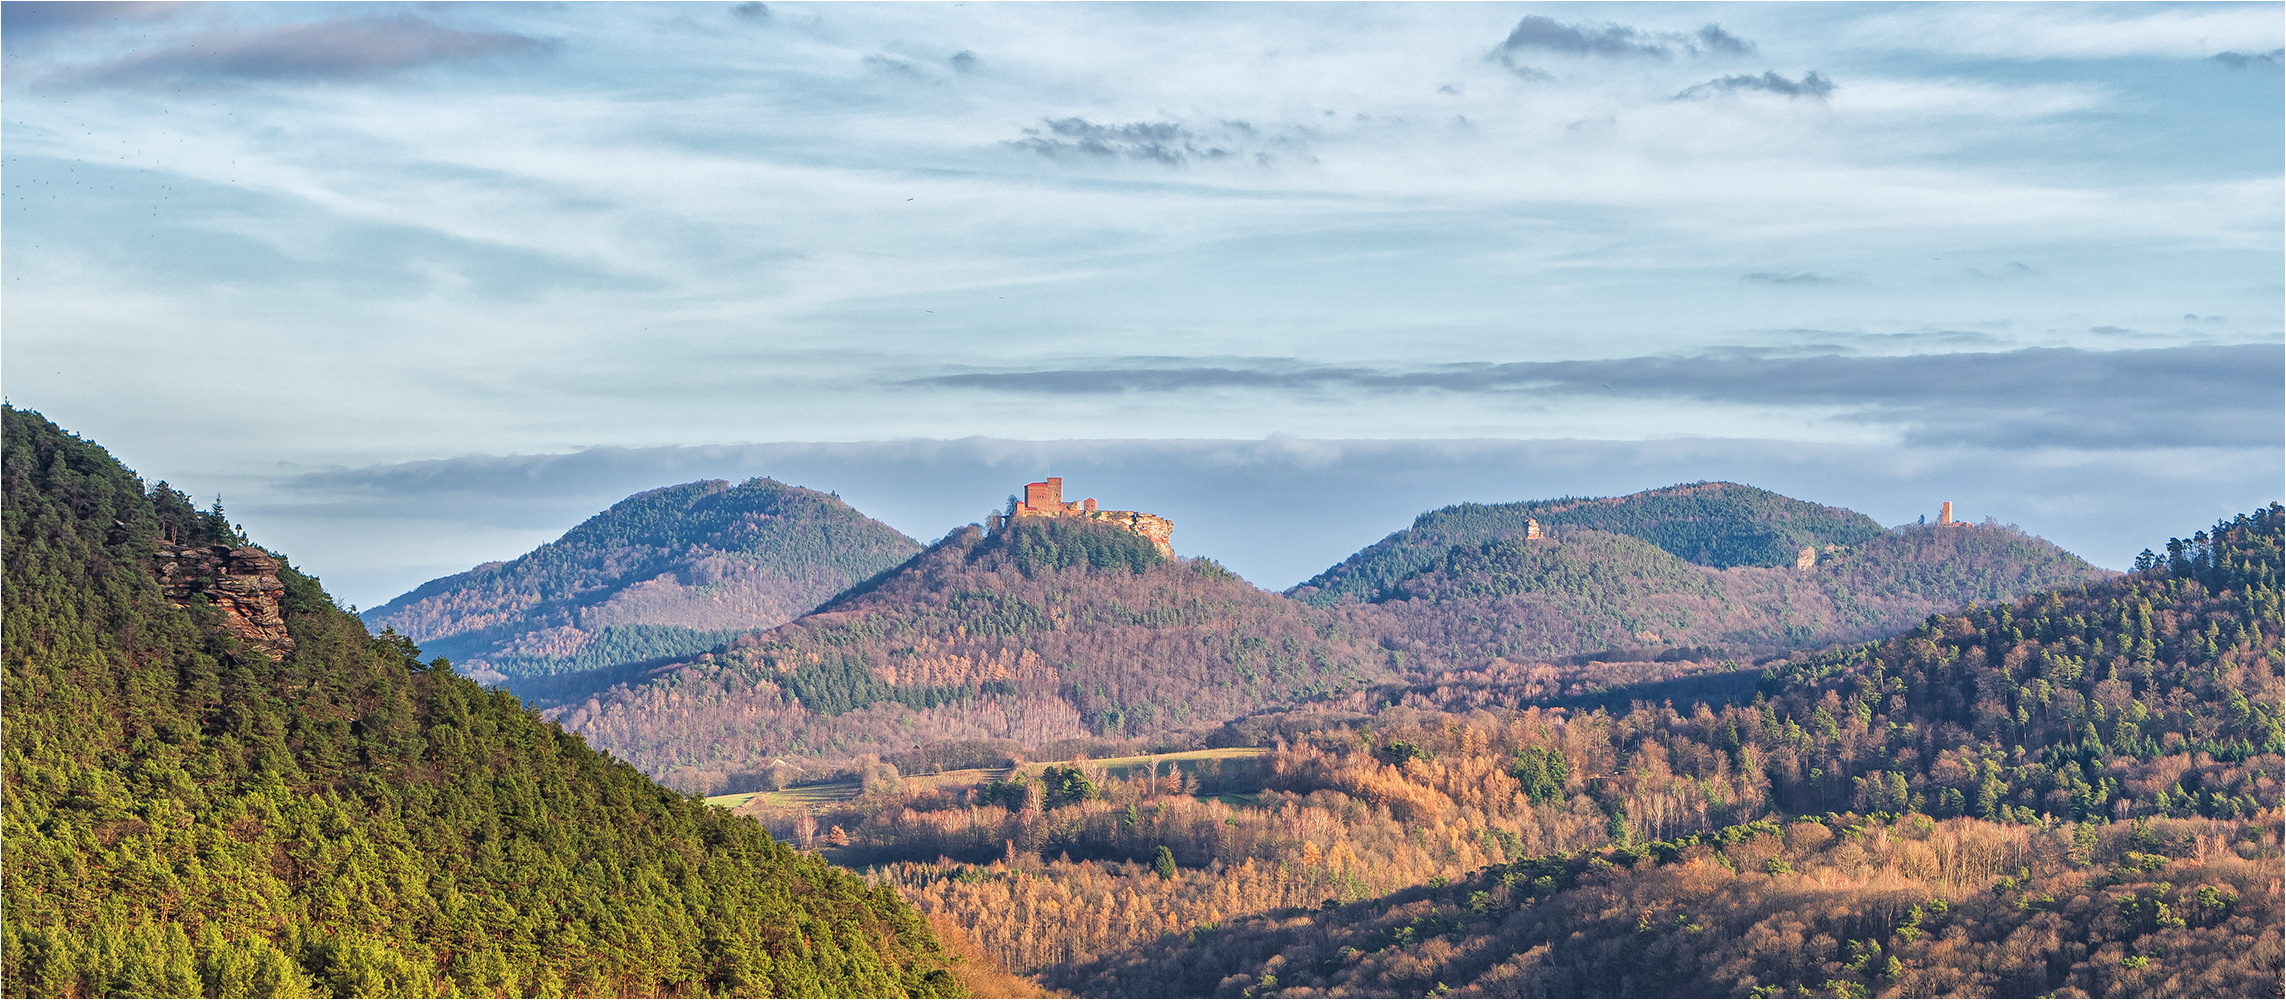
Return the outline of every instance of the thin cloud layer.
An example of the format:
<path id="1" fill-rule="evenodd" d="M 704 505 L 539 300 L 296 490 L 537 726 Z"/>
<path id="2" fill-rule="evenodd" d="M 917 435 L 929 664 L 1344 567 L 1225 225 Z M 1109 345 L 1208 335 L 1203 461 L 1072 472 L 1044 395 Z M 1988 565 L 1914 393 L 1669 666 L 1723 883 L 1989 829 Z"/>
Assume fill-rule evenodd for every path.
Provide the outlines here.
<path id="1" fill-rule="evenodd" d="M 2115 351 L 2060 348 L 1882 357 L 1779 357 L 1715 356 L 1451 365 L 1409 370 L 1337 366 L 1152 366 L 947 374 L 915 380 L 918 384 L 1044 395 L 1083 395 L 1233 389 L 1283 393 L 1348 392 L 1374 394 L 1413 392 L 1580 397 L 1674 398 L 1762 406 L 1844 408 L 1847 421 L 1894 426 L 1906 442 L 1927 445 L 1967 444 L 2003 449 L 2215 446 L 2242 447 L 2279 443 L 2275 416 L 2286 404 L 2278 372 L 2286 356 L 2276 344 Z"/>
<path id="2" fill-rule="evenodd" d="M 78 83 L 117 87 L 268 81 L 371 80 L 431 65 L 475 62 L 496 57 L 542 55 L 555 49 L 555 42 L 510 32 L 460 30 L 408 15 L 308 22 L 265 29 L 219 31 L 198 36 L 147 54 L 134 55 L 65 72 L 62 79 Z"/>

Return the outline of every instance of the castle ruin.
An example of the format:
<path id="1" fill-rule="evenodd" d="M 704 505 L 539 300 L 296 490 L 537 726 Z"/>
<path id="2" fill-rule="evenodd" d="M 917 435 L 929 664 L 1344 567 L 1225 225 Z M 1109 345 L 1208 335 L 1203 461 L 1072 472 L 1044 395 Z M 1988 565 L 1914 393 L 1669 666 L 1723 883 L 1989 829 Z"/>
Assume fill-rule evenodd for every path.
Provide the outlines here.
<path id="1" fill-rule="evenodd" d="M 1172 522 L 1158 515 L 1128 510 L 1101 510 L 1094 498 L 1070 502 L 1062 499 L 1063 480 L 1059 477 L 1048 477 L 1043 482 L 1026 483 L 1022 500 L 1010 513 L 1010 520 L 1032 517 L 1047 517 L 1083 519 L 1115 525 L 1150 540 L 1164 557 L 1175 558 L 1171 543 Z"/>

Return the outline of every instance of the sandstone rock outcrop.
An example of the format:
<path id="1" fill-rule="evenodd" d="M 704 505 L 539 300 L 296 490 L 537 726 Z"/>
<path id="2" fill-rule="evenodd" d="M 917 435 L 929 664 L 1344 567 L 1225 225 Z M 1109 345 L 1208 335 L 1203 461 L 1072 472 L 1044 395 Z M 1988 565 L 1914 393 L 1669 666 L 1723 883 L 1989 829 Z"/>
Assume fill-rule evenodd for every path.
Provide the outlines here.
<path id="1" fill-rule="evenodd" d="M 156 554 L 159 579 L 164 594 L 179 607 L 187 606 L 199 595 L 220 612 L 222 629 L 270 658 L 279 659 L 293 650 L 295 643 L 287 629 L 280 607 L 284 586 L 277 576 L 281 563 L 261 549 L 249 546 L 233 547 L 220 545 L 177 547 L 162 543 Z"/>

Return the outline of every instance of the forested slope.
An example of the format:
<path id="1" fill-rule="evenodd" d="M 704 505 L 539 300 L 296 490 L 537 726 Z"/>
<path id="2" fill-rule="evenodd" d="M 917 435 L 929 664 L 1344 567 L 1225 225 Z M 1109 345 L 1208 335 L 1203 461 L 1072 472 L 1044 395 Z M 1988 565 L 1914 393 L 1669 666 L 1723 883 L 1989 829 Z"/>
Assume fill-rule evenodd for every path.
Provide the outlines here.
<path id="1" fill-rule="evenodd" d="M 905 566 L 793 623 L 749 636 L 648 680 L 560 710 L 557 717 L 596 744 L 659 775 L 686 768 L 715 773 L 760 768 L 777 756 L 885 754 L 935 739 L 1012 739 L 1033 745 L 1088 735 L 1132 735 L 1213 723 L 1265 707 L 1357 688 L 1387 675 L 1391 658 L 1339 613 L 1308 607 L 1256 588 L 1206 560 L 1166 560 L 1138 535 L 1090 522 L 1026 519 L 989 533 L 972 526 L 954 532 Z"/>
<path id="2" fill-rule="evenodd" d="M 1851 546 L 1830 545 L 1809 568 L 1702 568 L 1634 537 L 1578 528 L 1557 528 L 1546 538 L 1503 537 L 1471 546 L 1456 546 L 1374 595 L 1374 605 L 1387 614 L 1386 642 L 1422 661 L 1472 667 L 1494 656 L 1528 663 L 1629 647 L 1708 647 L 1760 653 L 1867 639 L 1909 628 L 1930 614 L 2064 584 L 2102 578 L 2106 573 L 2046 542 L 2009 527 L 1914 526 L 1884 531 Z"/>
<path id="3" fill-rule="evenodd" d="M 1399 581 L 1429 567 L 1454 547 L 1472 548 L 1495 540 L 1523 537 L 1533 519 L 1545 529 L 1566 526 L 1637 538 L 1685 562 L 1712 567 L 1793 565 L 1801 547 L 1851 546 L 1882 534 L 1881 525 L 1856 512 L 1813 504 L 1741 484 L 1701 482 L 1645 491 L 1621 497 L 1560 499 L 1492 505 L 1464 503 L 1421 514 L 1410 527 L 1390 535 L 1289 591 L 1290 596 L 1320 605 L 1372 599 Z"/>
<path id="4" fill-rule="evenodd" d="M 737 634 L 788 622 L 849 587 L 912 557 L 920 544 L 825 494 L 764 478 L 736 484 L 710 479 L 635 494 L 523 557 L 435 580 L 363 615 L 374 628 L 392 628 L 483 680 L 516 679 L 593 670 L 702 652 Z"/>
<path id="5" fill-rule="evenodd" d="M 1833 995 L 2063 994 L 2278 995 L 2282 672 L 2279 581 L 2286 512 L 2275 505 L 2174 542 L 2135 573 L 1932 617 L 1904 635 L 1774 662 L 1741 703 L 1680 707 L 1641 703 L 1625 713 L 1509 708 L 1437 703 L 1443 688 L 1420 688 L 1388 708 L 1377 689 L 1255 727 L 1303 734 L 1272 753 L 1258 801 L 1199 801 L 1178 781 L 1106 782 L 1101 795 L 1011 809 L 982 791 L 880 789 L 835 818 L 855 851 L 910 859 L 883 873 L 926 911 L 963 922 L 996 915 L 978 939 L 1004 963 L 1084 995 Z M 937 853 L 973 860 L 993 842 L 1015 848 L 990 865 L 930 862 Z M 1145 862 L 1162 846 L 1176 866 L 1156 873 Z"/>
<path id="6" fill-rule="evenodd" d="M 0 989 L 11 995 L 951 995 L 959 990 L 924 922 L 894 895 L 772 841 L 758 826 L 670 792 L 539 718 L 506 693 L 485 691 L 395 636 L 372 637 L 310 578 L 270 562 L 215 511 L 201 513 L 162 482 L 150 489 L 103 451 L 34 414 L 4 408 L 5 703 Z M 275 572 L 189 580 L 186 600 L 169 600 L 153 567 L 161 551 L 213 552 Z M 242 641 L 248 601 L 283 618 L 287 640 Z"/>

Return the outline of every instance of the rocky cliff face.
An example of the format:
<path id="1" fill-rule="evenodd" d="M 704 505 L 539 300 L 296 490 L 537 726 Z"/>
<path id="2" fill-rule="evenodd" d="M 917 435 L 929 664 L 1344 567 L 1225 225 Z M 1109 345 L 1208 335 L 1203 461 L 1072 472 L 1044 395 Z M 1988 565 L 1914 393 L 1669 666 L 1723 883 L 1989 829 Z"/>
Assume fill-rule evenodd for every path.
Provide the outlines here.
<path id="1" fill-rule="evenodd" d="M 186 606 L 198 595 L 220 611 L 224 630 L 274 660 L 282 658 L 296 646 L 280 611 L 284 586 L 276 576 L 281 563 L 259 548 L 221 546 L 174 547 L 162 544 L 156 554 L 158 574 L 163 593 L 178 606 Z"/>

